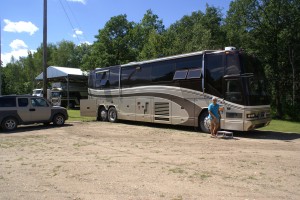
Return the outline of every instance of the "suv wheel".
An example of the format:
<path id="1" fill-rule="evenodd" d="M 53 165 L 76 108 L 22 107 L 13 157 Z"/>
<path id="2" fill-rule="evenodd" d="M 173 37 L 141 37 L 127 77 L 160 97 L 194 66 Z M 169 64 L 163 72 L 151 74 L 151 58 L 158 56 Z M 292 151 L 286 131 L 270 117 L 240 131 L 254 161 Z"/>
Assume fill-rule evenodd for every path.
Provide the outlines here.
<path id="1" fill-rule="evenodd" d="M 53 120 L 53 124 L 56 125 L 60 126 L 64 125 L 65 121 L 65 119 L 64 115 L 60 114 L 58 114 L 54 116 Z"/>
<path id="2" fill-rule="evenodd" d="M 8 131 L 12 131 L 16 129 L 17 127 L 17 120 L 15 118 L 11 117 L 4 119 L 1 125 L 3 129 L 3 130 Z"/>

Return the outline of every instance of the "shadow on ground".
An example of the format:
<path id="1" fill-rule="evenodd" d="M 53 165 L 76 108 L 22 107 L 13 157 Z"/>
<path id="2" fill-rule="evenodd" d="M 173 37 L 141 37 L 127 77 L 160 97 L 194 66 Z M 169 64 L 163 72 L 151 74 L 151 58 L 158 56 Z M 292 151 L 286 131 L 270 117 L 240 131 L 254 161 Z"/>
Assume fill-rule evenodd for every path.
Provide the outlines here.
<path id="1" fill-rule="evenodd" d="M 264 139 L 277 140 L 281 140 L 288 141 L 298 139 L 300 138 L 300 133 L 289 133 L 281 132 L 267 131 L 253 130 L 255 131 L 243 132 L 234 132 L 234 136 L 237 137 L 247 138 L 258 139 Z"/>
<path id="2" fill-rule="evenodd" d="M 300 133 L 288 133 L 282 132 L 266 131 L 255 130 L 246 132 L 238 131 L 233 131 L 234 138 L 238 137 L 241 138 L 261 139 L 278 140 L 288 141 L 295 140 L 300 138 Z M 178 130 L 193 132 L 201 134 L 207 134 L 209 133 L 204 133 L 193 127 L 179 126 L 170 125 L 164 124 L 146 123 L 144 122 L 126 121 L 121 121 L 121 123 L 133 125 L 138 126 L 148 126 L 154 128 L 162 128 Z"/>
<path id="3" fill-rule="evenodd" d="M 21 133 L 25 132 L 27 133 L 39 130 L 42 130 L 47 131 L 49 129 L 55 129 L 62 128 L 68 126 L 74 126 L 71 124 L 66 124 L 63 126 L 58 126 L 51 124 L 47 125 L 39 124 L 33 124 L 31 125 L 20 125 L 16 130 L 12 131 L 5 131 L 2 129 L 0 129 L 0 134 L 8 134 Z"/>

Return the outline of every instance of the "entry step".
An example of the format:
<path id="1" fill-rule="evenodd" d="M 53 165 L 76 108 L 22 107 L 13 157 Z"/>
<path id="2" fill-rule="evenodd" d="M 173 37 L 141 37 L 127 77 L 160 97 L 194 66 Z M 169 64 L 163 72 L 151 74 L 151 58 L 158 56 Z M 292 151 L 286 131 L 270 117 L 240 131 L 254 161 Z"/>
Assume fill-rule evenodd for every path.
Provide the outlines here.
<path id="1" fill-rule="evenodd" d="M 222 136 L 220 137 L 233 138 L 233 132 L 227 131 L 218 131 L 217 133 L 217 137 Z"/>

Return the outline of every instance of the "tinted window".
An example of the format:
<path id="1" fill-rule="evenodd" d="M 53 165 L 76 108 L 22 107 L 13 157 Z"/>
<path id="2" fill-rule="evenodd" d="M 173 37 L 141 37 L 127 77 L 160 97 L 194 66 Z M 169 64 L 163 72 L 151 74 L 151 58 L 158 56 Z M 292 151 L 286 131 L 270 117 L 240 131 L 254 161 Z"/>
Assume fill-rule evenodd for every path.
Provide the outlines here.
<path id="1" fill-rule="evenodd" d="M 112 68 L 114 69 L 110 69 L 109 84 L 110 88 L 118 88 L 119 86 L 119 68 Z"/>
<path id="2" fill-rule="evenodd" d="M 187 76 L 187 79 L 201 78 L 201 74 L 202 70 L 200 69 L 190 69 Z"/>
<path id="3" fill-rule="evenodd" d="M 109 72 L 107 71 L 103 71 L 101 72 L 96 72 L 95 79 L 95 87 L 98 88 L 103 88 L 103 86 L 106 86 L 107 81 Z"/>
<path id="4" fill-rule="evenodd" d="M 224 75 L 225 63 L 225 54 L 223 53 L 219 54 L 207 54 L 205 62 L 205 72 L 206 84 L 205 88 L 206 88 L 208 93 L 221 97 L 223 97 L 222 92 L 222 79 Z"/>
<path id="5" fill-rule="evenodd" d="M 176 70 L 185 69 L 198 68 L 202 68 L 202 57 L 204 56 L 200 55 L 196 55 L 198 56 L 194 56 L 185 58 L 176 59 Z"/>
<path id="6" fill-rule="evenodd" d="M 152 68 L 152 81 L 155 82 L 172 81 L 173 79 L 175 68 L 175 66 L 174 61 L 170 61 L 168 62 L 163 62 L 153 63 Z"/>
<path id="7" fill-rule="evenodd" d="M 242 104 L 243 100 L 243 96 L 241 91 L 241 80 L 239 79 L 233 79 L 231 80 L 227 80 L 226 89 L 225 100 L 229 100 L 228 101 L 240 104 Z"/>
<path id="8" fill-rule="evenodd" d="M 27 107 L 28 105 L 28 98 L 19 98 L 18 101 L 18 106 L 21 107 Z"/>
<path id="9" fill-rule="evenodd" d="M 188 71 L 189 70 L 179 70 L 181 71 L 176 71 L 174 75 L 173 80 L 183 79 L 187 79 L 186 78 Z"/>
<path id="10" fill-rule="evenodd" d="M 2 97 L 4 98 L 0 98 L 0 107 L 16 107 L 16 98 L 14 97 Z"/>
<path id="11" fill-rule="evenodd" d="M 143 65 L 138 67 L 137 66 L 135 76 L 133 78 L 135 86 L 136 85 L 146 85 L 150 83 L 151 83 L 151 73 L 152 69 L 151 65 Z"/>
<path id="12" fill-rule="evenodd" d="M 95 88 L 95 83 L 94 85 L 95 77 L 95 72 L 93 71 L 91 71 L 89 75 L 88 83 L 88 87 L 91 88 Z"/>
<path id="13" fill-rule="evenodd" d="M 227 54 L 227 60 L 226 73 L 227 75 L 232 74 L 239 74 L 241 73 L 240 66 L 239 58 L 238 54 Z"/>
<path id="14" fill-rule="evenodd" d="M 151 65 L 143 65 L 139 66 L 134 66 L 126 67 L 122 68 L 122 86 L 125 87 L 138 86 L 147 85 L 151 83 L 151 73 L 152 69 Z"/>
<path id="15" fill-rule="evenodd" d="M 136 71 L 136 67 L 135 66 L 131 66 L 129 67 L 125 67 L 121 69 L 121 86 L 124 87 L 131 87 L 133 84 L 133 76 L 134 76 Z"/>

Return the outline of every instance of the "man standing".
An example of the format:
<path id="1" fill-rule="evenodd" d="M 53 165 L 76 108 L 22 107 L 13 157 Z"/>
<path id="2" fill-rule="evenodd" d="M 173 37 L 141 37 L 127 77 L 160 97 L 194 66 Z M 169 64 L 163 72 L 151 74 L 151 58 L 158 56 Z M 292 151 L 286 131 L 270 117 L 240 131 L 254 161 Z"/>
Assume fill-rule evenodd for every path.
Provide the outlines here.
<path id="1" fill-rule="evenodd" d="M 220 123 L 221 113 L 220 115 L 219 107 L 220 107 L 218 103 L 217 105 L 217 99 L 218 98 L 214 97 L 212 98 L 212 102 L 208 107 L 209 116 L 208 116 L 211 121 L 210 129 L 211 135 L 212 137 L 216 137 L 218 129 L 219 129 Z"/>

